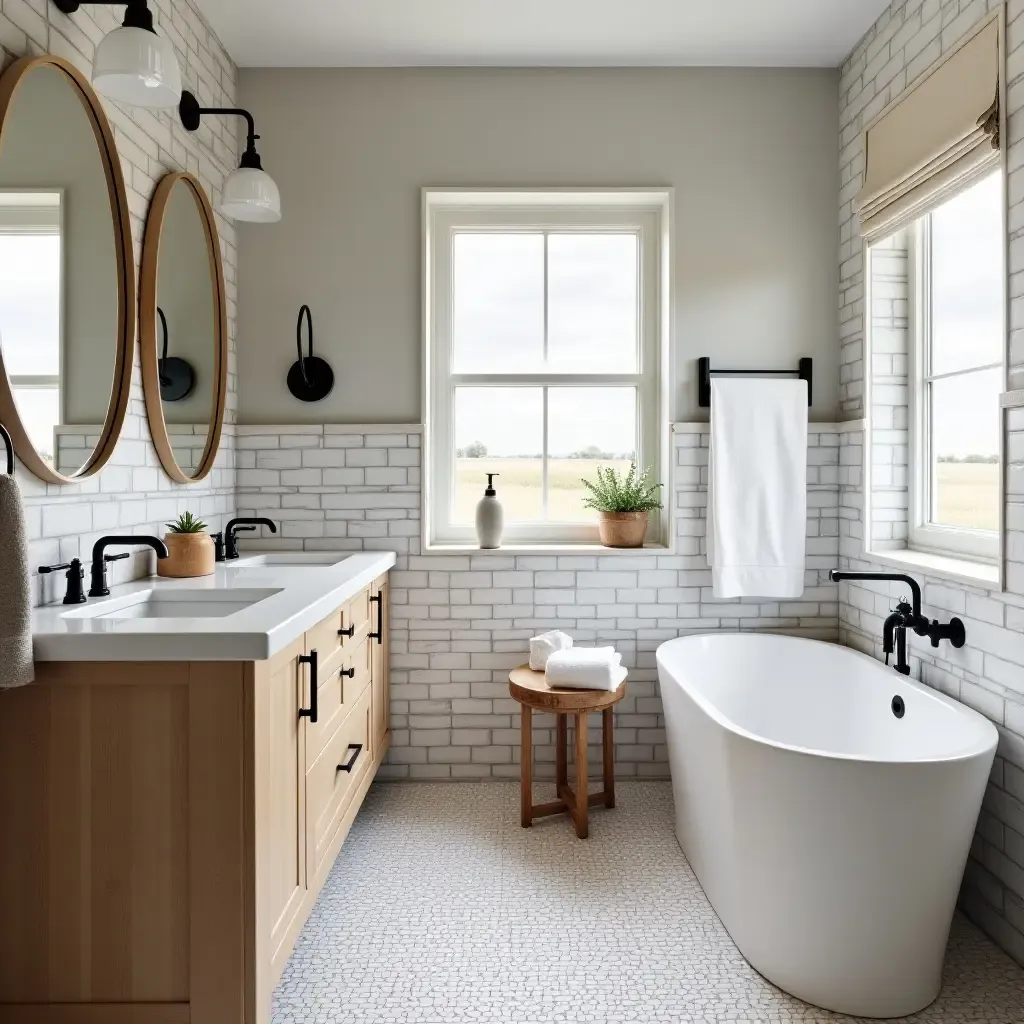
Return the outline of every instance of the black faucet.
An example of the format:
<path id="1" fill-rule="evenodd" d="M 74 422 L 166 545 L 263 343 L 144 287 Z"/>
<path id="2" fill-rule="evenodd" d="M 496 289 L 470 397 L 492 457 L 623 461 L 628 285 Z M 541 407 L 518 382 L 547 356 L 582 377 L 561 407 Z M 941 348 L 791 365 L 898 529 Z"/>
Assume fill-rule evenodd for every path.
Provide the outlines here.
<path id="1" fill-rule="evenodd" d="M 266 526 L 272 534 L 277 532 L 277 528 L 274 522 L 267 518 L 238 517 L 228 521 L 222 536 L 218 534 L 214 536 L 217 561 L 232 560 L 239 558 L 236 533 L 254 531 L 257 526 Z"/>
<path id="2" fill-rule="evenodd" d="M 167 558 L 169 553 L 164 542 L 155 537 L 145 536 L 121 536 L 113 535 L 101 537 L 93 546 L 91 573 L 91 585 L 88 596 L 93 597 L 109 596 L 106 567 L 107 563 L 130 557 L 127 552 L 116 555 L 105 555 L 105 548 L 112 545 L 127 546 L 149 546 L 156 552 L 158 558 Z"/>
<path id="3" fill-rule="evenodd" d="M 883 628 L 883 651 L 888 665 L 890 655 L 896 652 L 895 670 L 904 675 L 910 675 L 910 668 L 907 657 L 906 629 L 912 629 L 918 636 L 928 636 L 932 647 L 938 648 L 940 640 L 948 640 L 954 648 L 962 648 L 967 640 L 963 621 L 954 616 L 946 625 L 927 618 L 921 612 L 921 590 L 917 582 L 910 576 L 898 573 L 865 572 L 830 570 L 829 579 L 834 582 L 845 580 L 870 580 L 899 582 L 907 584 L 911 592 L 911 605 L 902 600 L 886 619 Z"/>

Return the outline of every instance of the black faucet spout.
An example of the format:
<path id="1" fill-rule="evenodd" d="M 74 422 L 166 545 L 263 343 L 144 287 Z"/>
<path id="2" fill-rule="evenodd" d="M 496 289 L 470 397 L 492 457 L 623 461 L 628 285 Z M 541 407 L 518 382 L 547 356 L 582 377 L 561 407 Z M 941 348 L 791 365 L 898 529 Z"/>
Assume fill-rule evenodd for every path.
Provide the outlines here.
<path id="1" fill-rule="evenodd" d="M 101 537 L 94 545 L 92 555 L 90 598 L 110 595 L 107 580 L 107 563 L 129 557 L 127 552 L 116 555 L 106 555 L 105 551 L 108 546 L 129 546 L 133 547 L 148 546 L 156 552 L 158 558 L 168 558 L 169 552 L 163 541 L 156 537 L 148 536 L 113 535 Z"/>
<path id="2" fill-rule="evenodd" d="M 272 534 L 277 532 L 276 524 L 268 518 L 262 517 L 239 517 L 230 520 L 225 527 L 223 535 L 223 560 L 232 560 L 238 558 L 236 533 L 253 531 L 259 526 L 266 526 Z"/>
<path id="3" fill-rule="evenodd" d="M 848 580 L 890 581 L 903 583 L 907 585 L 911 592 L 911 601 L 912 615 L 915 621 L 907 624 L 916 630 L 917 623 L 928 624 L 921 614 L 922 600 L 921 590 L 918 582 L 908 575 L 900 573 L 863 572 L 832 569 L 829 573 L 829 579 L 833 582 Z"/>

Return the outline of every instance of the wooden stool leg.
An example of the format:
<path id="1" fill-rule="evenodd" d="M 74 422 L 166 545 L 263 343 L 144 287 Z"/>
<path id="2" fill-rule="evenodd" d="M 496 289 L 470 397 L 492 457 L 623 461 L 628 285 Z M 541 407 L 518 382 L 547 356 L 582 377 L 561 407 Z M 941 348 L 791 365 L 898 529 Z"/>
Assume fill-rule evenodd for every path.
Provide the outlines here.
<path id="1" fill-rule="evenodd" d="M 556 714 L 556 793 L 560 796 L 563 788 L 568 782 L 567 766 L 568 726 L 568 714 Z"/>
<path id="2" fill-rule="evenodd" d="M 613 711 L 612 706 L 603 710 L 603 721 L 602 725 L 603 737 L 603 767 L 605 802 L 606 808 L 615 808 L 614 756 Z"/>
<path id="3" fill-rule="evenodd" d="M 576 714 L 575 737 L 576 795 L 576 805 L 575 822 L 577 838 L 586 839 L 589 833 L 588 817 L 587 750 L 587 711 Z"/>
<path id="4" fill-rule="evenodd" d="M 524 704 L 521 710 L 521 826 L 525 828 L 532 826 L 532 709 Z"/>

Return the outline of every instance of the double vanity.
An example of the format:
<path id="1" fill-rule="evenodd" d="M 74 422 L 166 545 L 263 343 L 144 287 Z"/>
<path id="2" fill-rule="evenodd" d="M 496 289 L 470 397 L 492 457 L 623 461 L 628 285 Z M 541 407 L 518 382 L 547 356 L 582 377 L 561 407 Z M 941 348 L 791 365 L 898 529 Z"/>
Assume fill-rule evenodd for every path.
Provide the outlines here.
<path id="1" fill-rule="evenodd" d="M 109 597 L 37 609 L 33 617 L 36 683 L 2 695 L 0 720 L 0 1023 L 266 1024 L 276 983 L 388 746 L 388 572 L 396 560 L 392 553 L 331 554 L 278 551 L 219 563 L 214 575 L 197 579 L 145 579 L 112 588 Z"/>

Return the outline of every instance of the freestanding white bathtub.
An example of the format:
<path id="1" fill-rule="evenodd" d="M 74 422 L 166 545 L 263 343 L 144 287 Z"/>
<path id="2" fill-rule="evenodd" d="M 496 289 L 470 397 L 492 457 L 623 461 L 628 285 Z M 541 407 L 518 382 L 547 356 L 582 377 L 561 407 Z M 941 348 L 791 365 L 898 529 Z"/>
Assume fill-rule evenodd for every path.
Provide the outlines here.
<path id="1" fill-rule="evenodd" d="M 771 635 L 721 633 L 674 639 L 658 648 L 657 660 L 665 714 L 679 843 L 715 910 L 749 964 L 777 986 L 812 1004 L 852 1015 L 875 1017 L 905 1016 L 927 1006 L 939 993 L 944 954 L 958 891 L 997 742 L 997 730 L 984 717 L 850 649 L 809 640 Z"/>

